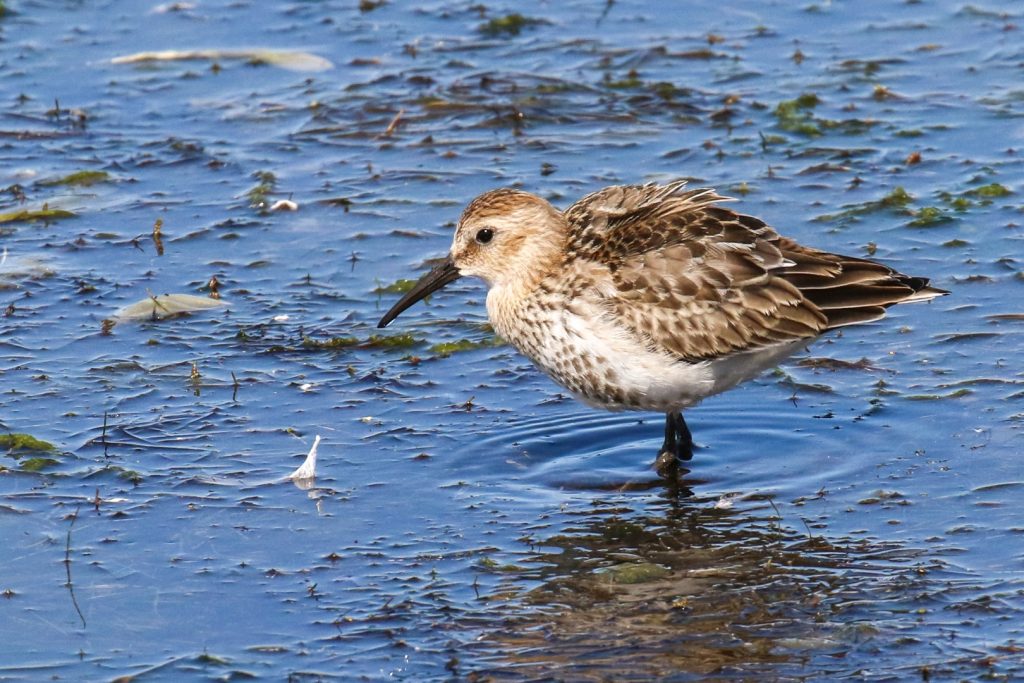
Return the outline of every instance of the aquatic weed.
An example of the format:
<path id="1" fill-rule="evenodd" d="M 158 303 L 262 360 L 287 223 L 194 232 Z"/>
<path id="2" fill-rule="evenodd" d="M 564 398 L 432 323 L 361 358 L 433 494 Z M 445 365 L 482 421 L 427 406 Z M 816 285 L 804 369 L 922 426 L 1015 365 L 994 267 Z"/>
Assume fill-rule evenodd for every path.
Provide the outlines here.
<path id="1" fill-rule="evenodd" d="M 856 204 L 845 205 L 843 211 L 835 214 L 825 214 L 812 219 L 819 222 L 844 221 L 874 212 L 888 210 L 906 213 L 908 205 L 913 202 L 914 197 L 901 186 L 897 186 L 887 194 L 880 199 Z"/>
<path id="2" fill-rule="evenodd" d="M 40 181 L 36 184 L 42 187 L 61 186 L 80 186 L 87 187 L 98 183 L 107 182 L 112 178 L 107 171 L 87 170 L 81 170 L 59 178 Z"/>
<path id="3" fill-rule="evenodd" d="M 777 105 L 774 111 L 779 127 L 784 130 L 809 136 L 818 136 L 822 135 L 821 129 L 815 122 L 810 112 L 821 102 L 817 95 L 810 93 L 805 93 L 794 99 L 781 102 Z"/>
<path id="4" fill-rule="evenodd" d="M 26 433 L 8 433 L 6 434 L 0 434 L 0 448 L 6 449 L 9 453 L 21 451 L 36 452 L 51 452 L 56 451 L 56 447 L 50 443 L 36 438 Z"/>
<path id="5" fill-rule="evenodd" d="M 47 222 L 67 218 L 75 218 L 77 214 L 68 210 L 51 208 L 46 203 L 39 209 L 24 209 L 17 211 L 5 213 L 0 213 L 0 224 L 6 223 L 23 222 L 31 222 L 42 221 Z"/>
<path id="6" fill-rule="evenodd" d="M 544 20 L 527 17 L 517 13 L 512 13 L 501 17 L 494 18 L 478 27 L 478 31 L 487 37 L 512 36 L 519 35 L 523 29 L 545 24 L 549 23 Z"/>
<path id="7" fill-rule="evenodd" d="M 490 337 L 476 341 L 466 339 L 462 339 L 451 342 L 441 342 L 430 347 L 430 351 L 442 357 L 447 357 L 454 353 L 485 348 L 501 346 L 505 343 L 499 337 Z"/>

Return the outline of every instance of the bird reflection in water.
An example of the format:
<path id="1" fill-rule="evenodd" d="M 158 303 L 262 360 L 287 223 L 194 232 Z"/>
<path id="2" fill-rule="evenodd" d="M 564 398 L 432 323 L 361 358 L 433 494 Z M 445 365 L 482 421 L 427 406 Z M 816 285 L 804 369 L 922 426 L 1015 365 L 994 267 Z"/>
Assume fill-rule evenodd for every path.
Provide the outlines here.
<path id="1" fill-rule="evenodd" d="M 798 519 L 781 520 L 769 497 L 761 496 L 737 501 L 671 497 L 640 512 L 611 503 L 581 514 L 580 519 L 552 537 L 537 541 L 525 577 L 538 583 L 524 598 L 531 608 L 479 643 L 492 652 L 493 668 L 476 672 L 479 680 L 563 678 L 574 680 L 703 680 L 708 676 L 733 678 L 823 675 L 852 666 L 846 655 L 879 639 L 893 613 L 911 614 L 926 573 L 920 553 L 897 546 L 859 541 L 835 542 L 816 535 Z"/>

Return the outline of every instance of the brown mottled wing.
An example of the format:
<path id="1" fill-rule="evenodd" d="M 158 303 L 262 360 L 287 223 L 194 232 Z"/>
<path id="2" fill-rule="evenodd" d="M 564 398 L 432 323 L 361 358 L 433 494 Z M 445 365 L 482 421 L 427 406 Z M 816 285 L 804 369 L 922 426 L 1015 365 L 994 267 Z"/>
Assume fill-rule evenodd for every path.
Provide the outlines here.
<path id="1" fill-rule="evenodd" d="M 928 278 L 907 276 L 877 262 L 825 252 L 802 246 L 784 237 L 779 237 L 776 243 L 785 258 L 794 264 L 782 269 L 777 274 L 799 289 L 802 295 L 820 309 L 828 318 L 828 329 L 847 325 L 877 320 L 885 316 L 885 308 L 896 303 L 927 300 L 949 292 L 929 286 Z"/>
<path id="2" fill-rule="evenodd" d="M 927 284 L 923 279 L 905 277 L 879 264 L 805 248 L 779 235 L 762 221 L 715 205 L 723 199 L 710 190 L 683 191 L 682 182 L 664 186 L 651 185 L 612 187 L 586 197 L 565 212 L 571 231 L 568 249 L 571 258 L 589 261 L 610 273 L 615 290 L 602 293 L 604 305 L 624 326 L 652 346 L 689 360 L 699 360 L 817 336 L 831 327 L 877 319 L 888 305 L 911 298 Z"/>

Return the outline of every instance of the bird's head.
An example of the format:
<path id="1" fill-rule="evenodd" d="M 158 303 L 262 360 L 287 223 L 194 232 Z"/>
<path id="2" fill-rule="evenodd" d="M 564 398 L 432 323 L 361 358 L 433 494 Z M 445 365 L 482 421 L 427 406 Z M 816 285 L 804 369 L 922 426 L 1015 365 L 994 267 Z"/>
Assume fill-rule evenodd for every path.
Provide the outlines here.
<path id="1" fill-rule="evenodd" d="M 475 276 L 484 280 L 489 286 L 528 287 L 558 259 L 563 249 L 566 235 L 566 224 L 563 215 L 548 202 L 530 193 L 511 189 L 498 189 L 480 195 L 468 205 L 459 221 L 448 257 L 424 276 L 382 317 L 377 327 L 384 327 L 410 306 L 462 276 Z"/>

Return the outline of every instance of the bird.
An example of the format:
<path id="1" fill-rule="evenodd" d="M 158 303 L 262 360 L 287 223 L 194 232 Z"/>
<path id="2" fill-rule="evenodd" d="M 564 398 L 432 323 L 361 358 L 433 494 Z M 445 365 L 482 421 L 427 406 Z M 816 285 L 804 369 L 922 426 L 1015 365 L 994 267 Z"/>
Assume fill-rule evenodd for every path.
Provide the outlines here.
<path id="1" fill-rule="evenodd" d="M 585 196 L 562 212 L 542 197 L 518 189 L 500 188 L 483 193 L 468 204 L 458 222 L 448 256 L 413 285 L 378 321 L 381 329 L 417 302 L 463 276 L 478 277 L 487 284 L 486 309 L 494 330 L 558 384 L 589 405 L 610 410 L 633 410 L 665 413 L 665 434 L 653 467 L 661 476 L 672 479 L 693 455 L 694 443 L 682 411 L 765 371 L 833 329 L 880 320 L 892 304 L 929 300 L 949 293 L 929 284 L 928 278 L 905 275 L 879 262 L 813 249 L 780 234 L 763 220 L 722 206 L 731 199 L 709 188 L 689 189 L 685 180 L 671 182 L 608 186 Z"/>

